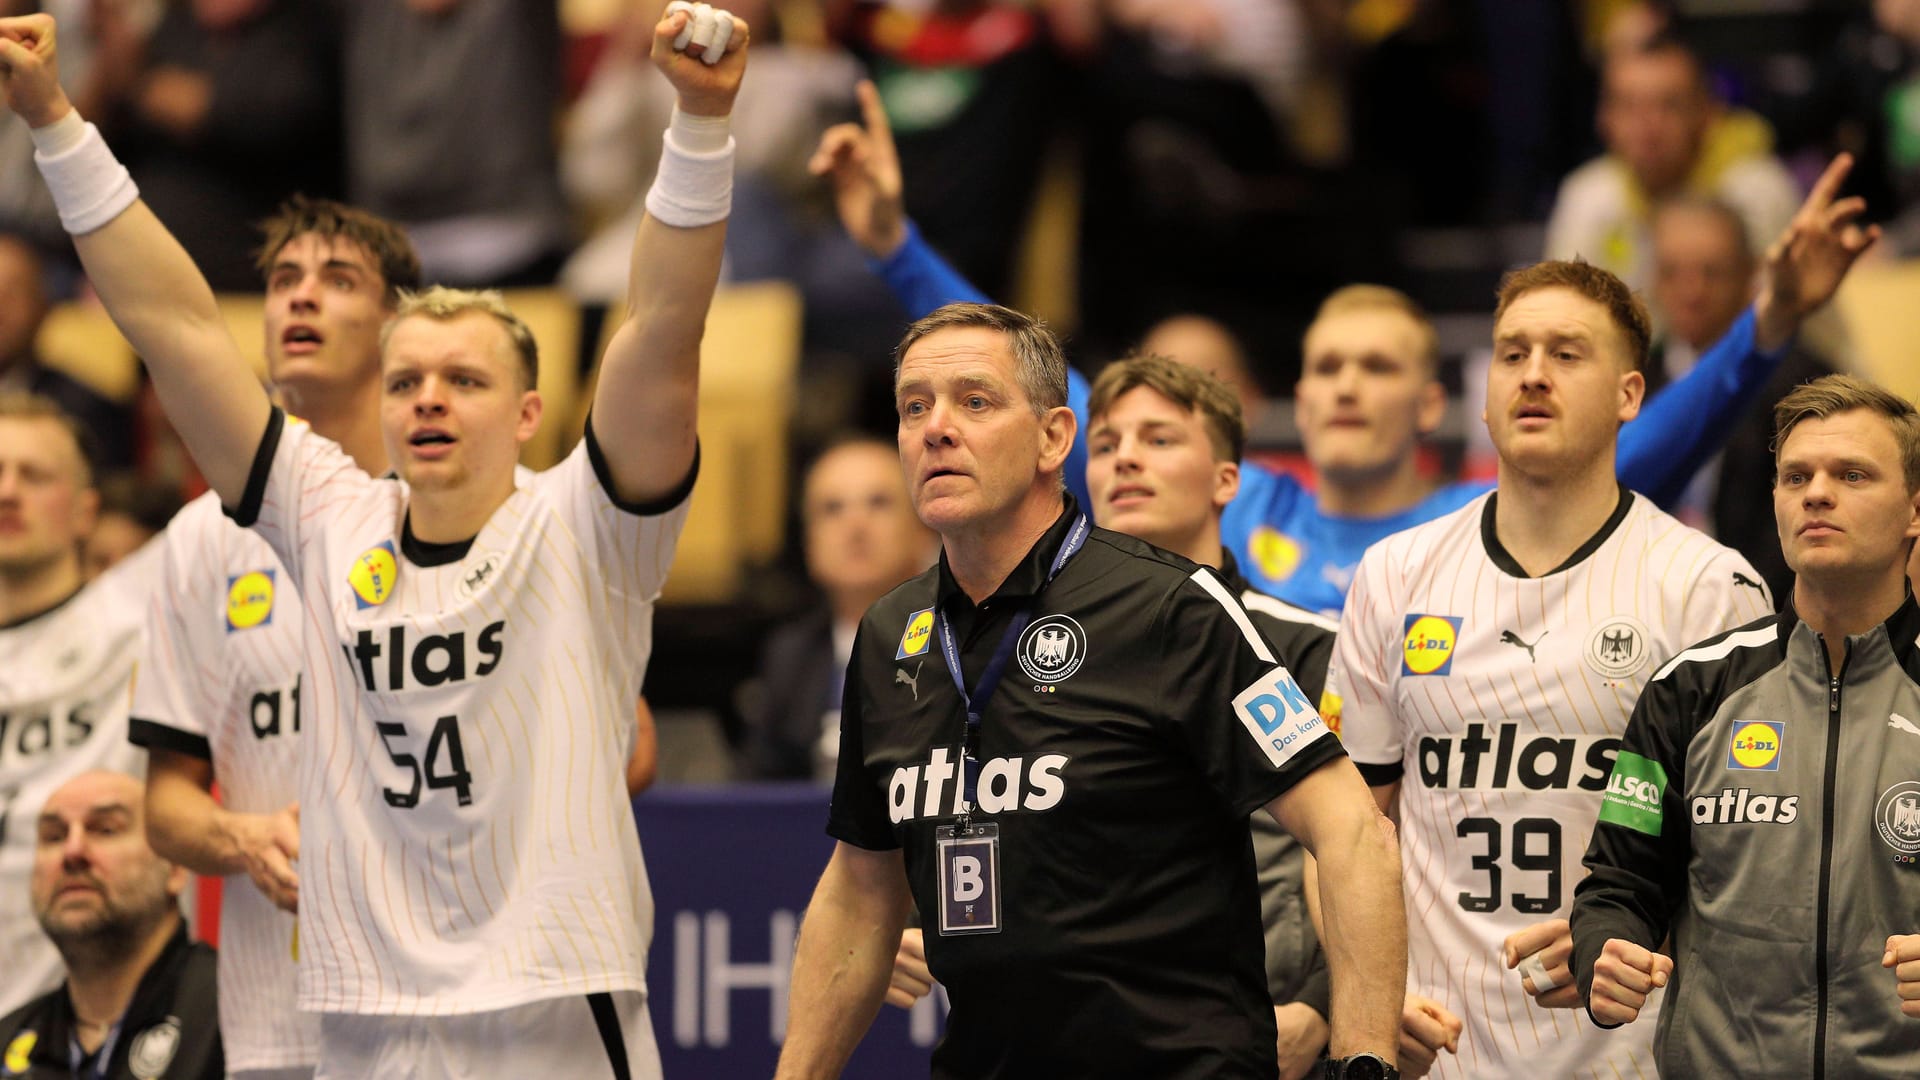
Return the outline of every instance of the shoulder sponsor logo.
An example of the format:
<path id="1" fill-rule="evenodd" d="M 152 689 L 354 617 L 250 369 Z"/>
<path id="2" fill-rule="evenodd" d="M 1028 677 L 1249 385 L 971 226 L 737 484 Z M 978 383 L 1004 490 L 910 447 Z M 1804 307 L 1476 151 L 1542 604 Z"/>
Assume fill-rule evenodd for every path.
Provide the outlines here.
<path id="1" fill-rule="evenodd" d="M 1887 788 L 1880 796 L 1876 805 L 1876 826 L 1881 839 L 1895 851 L 1897 861 L 1912 862 L 1920 852 L 1920 782 L 1904 781 Z"/>
<path id="2" fill-rule="evenodd" d="M 128 1057 L 128 1066 L 136 1080 L 158 1080 L 172 1063 L 181 1042 L 181 1024 L 177 1017 L 169 1016 L 163 1021 L 141 1032 L 132 1042 Z"/>
<path id="3" fill-rule="evenodd" d="M 1323 720 L 1330 731 L 1339 737 L 1341 729 L 1340 725 L 1343 708 L 1343 698 L 1330 687 L 1323 691 L 1319 705 L 1319 711 Z"/>
<path id="4" fill-rule="evenodd" d="M 1022 669 L 1037 684 L 1055 684 L 1071 676 L 1086 659 L 1088 648 L 1087 636 L 1078 623 L 1067 615 L 1049 615 L 1034 621 L 1022 633 L 1015 651 Z"/>
<path id="5" fill-rule="evenodd" d="M 37 1033 L 30 1030 L 19 1033 L 7 1046 L 3 1057 L 0 1061 L 8 1075 L 23 1074 L 28 1070 L 30 1055 L 37 1042 Z"/>
<path id="6" fill-rule="evenodd" d="M 264 569 L 228 577 L 229 588 L 226 607 L 226 625 L 228 633 L 270 624 L 275 592 L 275 569 Z"/>
<path id="7" fill-rule="evenodd" d="M 1457 736 L 1422 736 L 1416 745 L 1418 775 L 1425 788 L 1469 791 L 1542 790 L 1582 790 L 1596 793 L 1604 788 L 1619 745 L 1617 736 L 1567 735 L 1523 730 L 1521 724 L 1510 721 L 1490 724 L 1474 720 Z"/>
<path id="8" fill-rule="evenodd" d="M 374 546 L 355 558 L 348 575 L 348 582 L 355 595 L 357 608 L 362 610 L 383 604 L 391 595 L 397 581 L 398 566 L 393 542 L 389 540 Z"/>
<path id="9" fill-rule="evenodd" d="M 1604 793 L 1598 821 L 1618 825 L 1656 837 L 1662 836 L 1662 800 L 1669 780 L 1661 763 L 1622 749 L 1618 754 Z"/>
<path id="10" fill-rule="evenodd" d="M 1780 756 L 1783 746 L 1784 722 L 1746 721 L 1735 723 L 1730 741 L 1727 768 L 1735 770 L 1778 772 L 1780 765 Z"/>
<path id="11" fill-rule="evenodd" d="M 1591 669 L 1609 679 L 1624 679 L 1644 669 L 1650 660 L 1652 641 L 1646 625 L 1631 616 L 1615 616 L 1598 624 L 1588 637 L 1585 649 L 1585 661 Z"/>
<path id="12" fill-rule="evenodd" d="M 1737 587 L 1749 587 L 1764 594 L 1765 590 L 1762 584 L 1740 571 L 1733 571 L 1732 576 L 1733 584 Z"/>
<path id="13" fill-rule="evenodd" d="M 1691 820 L 1696 825 L 1757 823 L 1790 824 L 1797 820 L 1798 795 L 1779 796 L 1768 794 L 1753 795 L 1751 789 L 1743 787 L 1738 789 L 1726 788 L 1715 794 L 1695 796 L 1691 801 Z"/>
<path id="14" fill-rule="evenodd" d="M 1889 718 L 1888 727 L 1910 734 L 1920 735 L 1920 726 L 1916 726 L 1913 722 L 1897 713 L 1892 713 Z"/>
<path id="15" fill-rule="evenodd" d="M 930 646 L 934 622 L 934 609 L 930 607 L 912 613 L 908 618 L 896 651 L 896 660 L 904 659 L 925 654 Z"/>
<path id="16" fill-rule="evenodd" d="M 1259 572 L 1269 580 L 1278 582 L 1288 580 L 1298 568 L 1303 556 L 1303 550 L 1298 542 L 1268 525 L 1256 526 L 1249 536 L 1248 548 L 1252 561 Z"/>
<path id="17" fill-rule="evenodd" d="M 1403 647 L 1403 676 L 1444 676 L 1448 674 L 1463 621 L 1462 617 L 1410 614 L 1405 617 Z"/>
<path id="18" fill-rule="evenodd" d="M 1275 768 L 1281 768 L 1304 747 L 1329 730 L 1291 674 L 1283 667 L 1276 667 L 1241 691 L 1233 700 L 1234 711 Z"/>

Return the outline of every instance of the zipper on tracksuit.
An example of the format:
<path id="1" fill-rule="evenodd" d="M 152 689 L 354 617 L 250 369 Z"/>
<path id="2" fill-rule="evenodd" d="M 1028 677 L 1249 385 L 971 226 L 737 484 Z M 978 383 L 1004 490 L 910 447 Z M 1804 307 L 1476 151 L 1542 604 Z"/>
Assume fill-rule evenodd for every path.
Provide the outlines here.
<path id="1" fill-rule="evenodd" d="M 1829 1003 L 1828 932 L 1836 775 L 1840 730 L 1841 682 L 1851 657 L 1851 644 L 1847 643 L 1839 673 L 1833 672 L 1831 661 L 1823 636 L 1815 635 L 1828 676 L 1828 702 L 1826 750 L 1823 787 L 1823 809 L 1816 924 L 1816 963 L 1817 1003 L 1813 1053 L 1813 1078 L 1819 1080 L 1823 1077 Z"/>

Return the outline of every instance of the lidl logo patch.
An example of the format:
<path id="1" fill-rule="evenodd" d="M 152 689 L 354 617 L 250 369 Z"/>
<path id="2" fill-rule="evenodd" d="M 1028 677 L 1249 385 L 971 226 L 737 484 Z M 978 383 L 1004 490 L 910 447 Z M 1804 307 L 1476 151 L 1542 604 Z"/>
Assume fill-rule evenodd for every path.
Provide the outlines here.
<path id="1" fill-rule="evenodd" d="M 1319 706 L 1319 711 L 1328 728 L 1337 736 L 1340 734 L 1343 698 L 1330 689 L 1323 690 Z"/>
<path id="2" fill-rule="evenodd" d="M 271 623 L 275 584 L 275 570 L 267 569 L 228 577 L 229 587 L 226 609 L 227 632 L 252 628 Z"/>
<path id="3" fill-rule="evenodd" d="M 1777 772 L 1780 764 L 1779 757 L 1782 749 L 1784 722 L 1747 721 L 1736 723 L 1730 742 L 1727 767 L 1736 770 Z"/>
<path id="4" fill-rule="evenodd" d="M 1448 674 L 1463 620 L 1459 617 L 1410 614 L 1405 619 L 1403 649 L 1403 676 L 1444 676 Z"/>
<path id="5" fill-rule="evenodd" d="M 390 539 L 370 548 L 355 559 L 347 578 L 356 598 L 357 607 L 362 610 L 382 604 L 390 597 L 397 581 L 398 568 L 393 543 Z"/>
<path id="6" fill-rule="evenodd" d="M 33 1031 L 25 1031 L 18 1035 L 7 1046 L 3 1057 L 0 1061 L 8 1075 L 24 1074 L 28 1070 L 30 1055 L 37 1042 L 37 1033 Z"/>
<path id="7" fill-rule="evenodd" d="M 1254 564 L 1266 578 L 1278 582 L 1289 580 L 1299 567 L 1303 552 L 1298 542 L 1269 526 L 1263 525 L 1255 528 L 1250 535 L 1248 549 Z"/>
<path id="8" fill-rule="evenodd" d="M 914 612 L 909 618 L 897 648 L 896 659 L 904 659 L 925 654 L 931 642 L 934 620 L 934 609 L 930 607 Z"/>

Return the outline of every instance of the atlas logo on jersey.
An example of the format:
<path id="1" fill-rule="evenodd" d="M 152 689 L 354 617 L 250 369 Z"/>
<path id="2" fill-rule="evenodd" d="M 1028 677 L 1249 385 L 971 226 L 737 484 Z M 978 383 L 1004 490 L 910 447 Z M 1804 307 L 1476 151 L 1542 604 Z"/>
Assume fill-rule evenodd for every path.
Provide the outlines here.
<path id="1" fill-rule="evenodd" d="M 226 607 L 226 628 L 228 633 L 270 624 L 273 606 L 275 586 L 275 571 L 270 568 L 228 577 L 229 589 Z"/>
<path id="2" fill-rule="evenodd" d="M 1463 617 L 1408 614 L 1404 622 L 1403 659 L 1403 676 L 1448 676 L 1463 622 Z"/>
<path id="3" fill-rule="evenodd" d="M 1061 773 L 1070 760 L 1066 754 L 1044 754 L 1027 761 L 1024 757 L 990 758 L 982 762 L 977 782 L 978 810 L 989 815 L 1019 810 L 1037 812 L 1053 809 L 1064 796 L 1066 788 Z M 965 805 L 963 764 L 960 755 L 948 747 L 933 748 L 925 764 L 896 767 L 888 783 L 889 820 L 896 825 L 916 819 L 959 815 Z"/>
<path id="4" fill-rule="evenodd" d="M 389 539 L 369 549 L 355 559 L 348 575 L 348 582 L 356 597 L 357 608 L 362 610 L 382 604 L 390 597 L 397 581 L 398 566 L 393 542 Z"/>
<path id="5" fill-rule="evenodd" d="M 1691 799 L 1691 819 L 1694 824 L 1734 824 L 1757 823 L 1790 824 L 1797 820 L 1798 796 L 1754 795 L 1749 787 L 1723 789 L 1717 794 L 1700 795 Z"/>
<path id="6" fill-rule="evenodd" d="M 896 660 L 904 659 L 925 654 L 931 642 L 934 619 L 934 609 L 930 607 L 912 613 L 902 634 L 896 653 Z"/>
<path id="7" fill-rule="evenodd" d="M 1727 768 L 1737 770 L 1778 772 L 1780 764 L 1779 757 L 1782 749 L 1784 722 L 1747 721 L 1736 723 L 1730 741 Z"/>
<path id="8" fill-rule="evenodd" d="M 1050 615 L 1035 621 L 1022 632 L 1016 651 L 1021 669 L 1038 684 L 1054 684 L 1063 681 L 1079 669 L 1087 654 L 1087 639 L 1084 631 L 1076 621 L 1066 615 Z"/>
<path id="9" fill-rule="evenodd" d="M 1602 791 L 1619 747 L 1618 737 L 1530 732 L 1523 735 L 1520 724 L 1508 721 L 1492 725 L 1477 721 L 1468 724 L 1462 736 L 1421 736 L 1416 747 L 1418 773 L 1424 786 L 1436 789 L 1495 791 L 1513 789 Z"/>

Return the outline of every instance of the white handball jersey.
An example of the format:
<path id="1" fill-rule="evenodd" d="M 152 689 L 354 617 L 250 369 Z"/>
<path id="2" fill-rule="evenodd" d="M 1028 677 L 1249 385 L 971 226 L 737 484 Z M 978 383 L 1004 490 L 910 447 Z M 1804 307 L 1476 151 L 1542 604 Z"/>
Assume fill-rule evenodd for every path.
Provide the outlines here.
<path id="1" fill-rule="evenodd" d="M 302 610 L 297 592 L 270 545 L 253 532 L 235 525 L 221 510 L 217 495 L 208 492 L 175 516 L 159 540 L 164 585 L 148 603 L 146 653 L 133 700 L 132 738 L 141 745 L 190 755 L 211 762 L 225 807 L 245 813 L 273 813 L 298 798 L 298 739 L 312 720 L 313 700 L 303 697 Z M 218 970 L 221 1031 L 228 1069 L 238 1071 L 310 1066 L 318 1061 L 318 1018 L 295 1012 L 295 916 L 276 907 L 243 873 L 226 879 L 222 892 Z"/>
<path id="2" fill-rule="evenodd" d="M 1616 1032 L 1596 1029 L 1582 1010 L 1545 1010 L 1534 1005 L 1500 955 L 1505 937 L 1530 925 L 1568 914 L 1614 757 L 1640 690 L 1662 662 L 1698 641 L 1772 610 L 1759 576 L 1741 556 L 1671 518 L 1642 497 L 1623 493 L 1621 506 L 1593 539 L 1553 573 L 1529 579 L 1494 538 L 1491 494 L 1434 521 L 1389 537 L 1366 551 L 1347 602 L 1328 680 L 1329 703 L 1348 752 L 1373 783 L 1398 775 L 1400 836 L 1409 926 L 1410 989 L 1440 1001 L 1465 1022 L 1457 1056 L 1440 1055 L 1434 1076 L 1471 1077 L 1654 1077 L 1651 1016 Z"/>
<path id="3" fill-rule="evenodd" d="M 560 995 L 645 989 L 644 966 L 653 920 L 651 895 L 624 781 L 656 599 L 668 569 L 693 479 L 657 506 L 621 507 L 610 499 L 591 434 L 563 463 L 519 486 L 468 545 L 426 545 L 405 538 L 406 486 L 366 476 L 336 445 L 274 412 L 237 519 L 253 523 L 281 557 L 306 612 L 303 717 L 311 717 L 303 748 L 299 1006 L 312 1011 L 418 1015 L 488 1011 Z"/>
<path id="4" fill-rule="evenodd" d="M 37 817 L 53 790 L 82 772 L 98 769 L 144 775 L 145 755 L 127 741 L 128 707 L 143 635 L 144 612 L 153 573 L 155 547 L 150 543 L 49 611 L 0 629 L 0 1016 L 57 987 L 64 976 L 63 962 L 41 929 L 31 906 L 29 884 L 37 842 Z"/>

